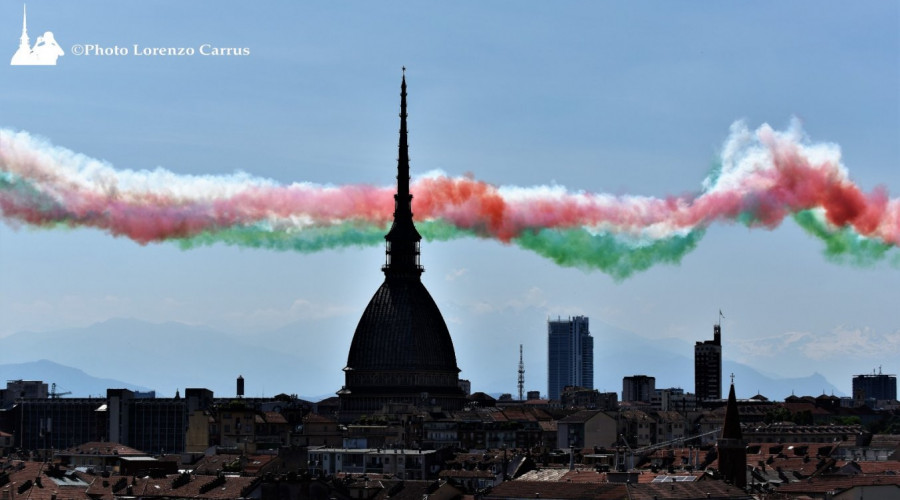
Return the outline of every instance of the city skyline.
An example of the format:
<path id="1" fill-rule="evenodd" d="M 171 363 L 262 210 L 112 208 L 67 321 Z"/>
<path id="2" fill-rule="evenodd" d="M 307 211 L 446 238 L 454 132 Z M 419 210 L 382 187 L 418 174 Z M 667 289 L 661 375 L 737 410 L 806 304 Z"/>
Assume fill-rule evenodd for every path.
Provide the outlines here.
<path id="1" fill-rule="evenodd" d="M 534 4 L 519 12 L 472 4 L 407 11 L 395 4 L 382 9 L 275 5 L 265 10 L 237 4 L 216 24 L 196 7 L 165 3 L 180 18 L 164 28 L 112 4 L 96 3 L 84 8 L 29 3 L 29 23 L 52 29 L 63 48 L 90 40 L 112 16 L 118 22 L 95 42 L 109 45 L 218 43 L 251 48 L 249 56 L 233 59 L 64 56 L 48 73 L 4 66 L 2 128 L 28 131 L 59 147 L 106 161 L 119 170 L 164 168 L 178 175 L 221 176 L 237 171 L 279 183 L 391 186 L 396 152 L 397 79 L 401 65 L 409 67 L 411 168 L 414 179 L 436 170 L 503 186 L 666 198 L 700 190 L 736 120 L 743 119 L 751 132 L 766 124 L 784 131 L 795 116 L 803 123 L 802 141 L 839 145 L 849 177 L 867 193 L 881 185 L 895 198 L 898 188 L 900 109 L 896 7 L 873 4 L 819 9 L 765 4 L 783 15 L 766 18 L 766 30 L 747 26 L 744 19 L 763 15 L 755 8 L 734 6 L 684 12 L 668 7 L 571 6 L 557 10 Z M 563 267 L 517 246 L 476 238 L 423 242 L 424 281 L 446 317 L 462 372 L 476 390 L 515 392 L 518 344 L 525 344 L 526 390 L 545 380 L 543 339 L 546 317 L 585 315 L 594 319 L 595 350 L 614 340 L 605 331 L 627 330 L 654 341 L 674 338 L 688 343 L 707 338 L 717 312 L 723 309 L 723 356 L 780 376 L 803 376 L 819 371 L 849 394 L 850 375 L 885 366 L 900 352 L 898 325 L 890 313 L 897 282 L 896 248 L 869 267 L 835 263 L 822 255 L 824 244 L 788 220 L 771 230 L 718 221 L 709 226 L 702 240 L 676 264 L 656 265 L 618 281 L 603 273 Z M 0 226 L 0 335 L 83 326 L 119 317 L 210 326 L 250 341 L 266 332 L 296 324 L 297 340 L 285 347 L 304 361 L 292 380 L 293 392 L 319 395 L 339 389 L 350 338 L 371 291 L 379 286 L 382 244 L 310 253 L 245 250 L 216 244 L 183 251 L 173 243 L 138 244 L 91 229 L 36 230 L 8 220 Z M 13 52 L 22 23 L 8 21 L 0 29 Z M 597 390 L 616 391 L 620 381 L 594 370 Z M 3 353 L 0 364 L 27 361 L 32 353 Z M 21 18 L 21 7 L 7 5 L 5 20 Z M 338 38 L 333 29 L 352 25 L 352 35 Z M 108 377 L 101 366 L 81 366 L 93 375 Z M 821 29 L 794 30 L 801 19 Z M 646 373 L 666 386 L 664 373 Z M 633 31 L 622 26 L 641 19 Z"/>

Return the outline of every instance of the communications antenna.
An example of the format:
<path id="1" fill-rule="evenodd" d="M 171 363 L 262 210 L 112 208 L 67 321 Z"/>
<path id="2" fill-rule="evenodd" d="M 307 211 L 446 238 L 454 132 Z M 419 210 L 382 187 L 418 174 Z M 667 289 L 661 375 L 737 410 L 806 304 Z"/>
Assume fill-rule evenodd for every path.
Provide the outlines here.
<path id="1" fill-rule="evenodd" d="M 519 401 L 524 401 L 524 377 L 525 371 L 523 359 L 523 347 L 520 343 L 520 356 L 518 372 L 518 397 Z"/>

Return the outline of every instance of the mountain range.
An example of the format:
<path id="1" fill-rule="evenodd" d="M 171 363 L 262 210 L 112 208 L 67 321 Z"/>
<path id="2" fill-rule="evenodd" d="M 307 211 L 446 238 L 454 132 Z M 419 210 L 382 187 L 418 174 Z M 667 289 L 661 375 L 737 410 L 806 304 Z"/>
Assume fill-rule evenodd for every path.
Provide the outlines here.
<path id="1" fill-rule="evenodd" d="M 300 394 L 304 399 L 317 400 L 333 395 L 343 382 L 341 369 L 351 335 L 321 335 L 320 332 L 353 331 L 338 317 L 289 325 L 269 332 L 248 336 L 228 334 L 203 326 L 194 326 L 181 323 L 155 323 L 131 319 L 112 319 L 85 327 L 42 332 L 19 332 L 1 339 L 0 375 L 8 379 L 35 379 L 57 384 L 59 392 L 71 392 L 73 397 L 105 395 L 106 388 L 128 388 L 134 390 L 156 390 L 160 397 L 168 397 L 187 387 L 206 387 L 222 398 L 236 394 L 235 379 L 240 376 L 244 377 L 247 396 L 273 396 L 279 393 Z M 652 340 L 602 324 L 603 337 L 613 339 L 595 347 L 595 378 L 600 392 L 620 392 L 622 376 L 645 374 L 657 377 L 657 388 L 680 387 L 693 393 L 693 345 L 677 339 Z M 820 373 L 788 379 L 768 376 L 748 366 L 726 359 L 722 363 L 726 382 L 732 373 L 740 383 L 739 398 L 759 394 L 778 401 L 793 393 L 798 395 L 843 394 Z M 503 376 L 473 380 L 473 389 L 490 393 L 513 392 Z"/>

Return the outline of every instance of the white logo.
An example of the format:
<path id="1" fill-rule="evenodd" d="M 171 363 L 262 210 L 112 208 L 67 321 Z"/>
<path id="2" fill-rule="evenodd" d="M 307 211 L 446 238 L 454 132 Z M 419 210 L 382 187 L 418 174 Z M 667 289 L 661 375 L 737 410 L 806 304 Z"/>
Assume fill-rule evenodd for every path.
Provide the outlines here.
<path id="1" fill-rule="evenodd" d="M 30 47 L 30 40 L 27 33 L 26 20 L 27 15 L 25 6 L 23 4 L 23 23 L 22 32 L 18 49 L 11 59 L 10 65 L 56 65 L 58 57 L 64 55 L 63 51 L 56 41 L 52 32 L 46 31 L 43 35 L 38 37 L 34 46 Z"/>

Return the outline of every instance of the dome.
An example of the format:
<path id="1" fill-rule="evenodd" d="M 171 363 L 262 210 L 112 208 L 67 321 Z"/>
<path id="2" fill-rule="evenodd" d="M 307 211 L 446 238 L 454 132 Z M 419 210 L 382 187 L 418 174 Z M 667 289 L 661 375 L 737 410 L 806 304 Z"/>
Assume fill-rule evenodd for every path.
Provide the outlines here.
<path id="1" fill-rule="evenodd" d="M 458 373 L 454 348 L 447 326 L 436 304 L 421 281 L 416 278 L 401 278 L 387 277 L 370 301 L 357 326 L 348 355 L 347 368 L 352 370 L 407 371 L 413 370 L 438 371 Z"/>
<path id="2" fill-rule="evenodd" d="M 398 170 L 393 223 L 386 236 L 385 265 L 381 268 L 386 278 L 366 307 L 357 326 L 350 348 L 345 373 L 345 384 L 338 393 L 341 401 L 340 421 L 350 421 L 363 415 L 380 412 L 391 405 L 418 405 L 427 404 L 451 410 L 461 409 L 465 401 L 465 395 L 459 385 L 459 370 L 451 337 L 438 307 L 421 281 L 421 275 L 424 270 L 419 261 L 421 236 L 415 228 L 411 206 L 406 118 L 406 85 L 405 74 L 401 84 L 400 140 L 398 147 Z"/>

